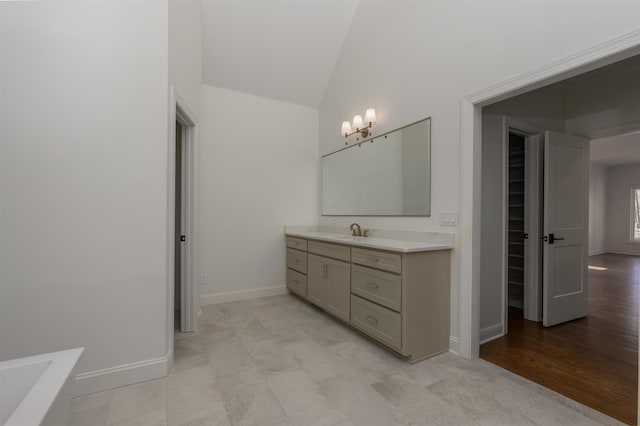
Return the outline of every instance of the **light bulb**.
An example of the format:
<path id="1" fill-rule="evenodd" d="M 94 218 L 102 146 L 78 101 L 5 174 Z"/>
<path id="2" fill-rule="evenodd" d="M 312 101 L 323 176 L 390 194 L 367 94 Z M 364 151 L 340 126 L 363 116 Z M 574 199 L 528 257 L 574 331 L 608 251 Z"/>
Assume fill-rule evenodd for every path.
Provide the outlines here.
<path id="1" fill-rule="evenodd" d="M 370 108 L 366 110 L 365 117 L 365 122 L 368 123 L 372 123 L 372 124 L 376 122 L 376 116 L 375 109 L 371 108 Z"/>
<path id="2" fill-rule="evenodd" d="M 349 122 L 347 121 L 343 121 L 342 124 L 341 130 L 341 134 L 344 136 L 352 132 L 351 127 L 351 126 Z"/>
<path id="3" fill-rule="evenodd" d="M 356 115 L 353 119 L 352 127 L 356 129 L 360 129 L 363 127 L 363 123 L 362 116 L 360 115 Z"/>

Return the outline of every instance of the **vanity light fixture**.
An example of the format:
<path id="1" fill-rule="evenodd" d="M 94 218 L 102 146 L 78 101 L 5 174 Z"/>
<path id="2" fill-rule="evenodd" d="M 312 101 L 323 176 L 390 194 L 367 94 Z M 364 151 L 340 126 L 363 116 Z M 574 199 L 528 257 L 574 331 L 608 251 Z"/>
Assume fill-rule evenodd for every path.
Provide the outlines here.
<path id="1" fill-rule="evenodd" d="M 365 125 L 363 124 L 363 120 L 361 115 L 354 116 L 352 124 L 348 121 L 342 121 L 341 134 L 346 138 L 357 133 L 356 140 L 359 140 L 360 137 L 365 138 L 370 135 L 370 129 L 376 121 L 376 116 L 375 109 L 370 108 L 366 110 L 364 122 L 369 124 Z M 345 142 L 346 145 L 349 142 Z"/>

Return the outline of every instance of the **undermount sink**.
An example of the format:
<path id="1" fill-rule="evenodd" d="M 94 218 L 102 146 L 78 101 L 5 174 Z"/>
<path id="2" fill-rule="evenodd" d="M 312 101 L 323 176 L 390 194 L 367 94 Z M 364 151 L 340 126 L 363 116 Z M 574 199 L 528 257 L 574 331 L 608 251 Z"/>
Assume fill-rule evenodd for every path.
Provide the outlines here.
<path id="1" fill-rule="evenodd" d="M 336 238 L 334 239 L 349 241 L 353 239 L 354 237 L 350 235 L 333 235 L 332 238 Z"/>

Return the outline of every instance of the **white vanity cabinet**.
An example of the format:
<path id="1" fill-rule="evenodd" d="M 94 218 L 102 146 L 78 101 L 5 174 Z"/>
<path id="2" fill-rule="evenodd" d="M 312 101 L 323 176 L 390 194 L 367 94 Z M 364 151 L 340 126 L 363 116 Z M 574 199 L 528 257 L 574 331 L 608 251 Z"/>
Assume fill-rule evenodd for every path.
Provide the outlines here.
<path id="1" fill-rule="evenodd" d="M 401 355 L 410 362 L 416 362 L 447 351 L 449 347 L 450 295 L 450 252 L 448 248 L 408 251 L 379 250 L 354 244 L 350 245 L 298 238 L 297 247 L 306 249 L 306 262 L 296 258 L 303 251 L 291 247 L 288 236 L 287 262 L 288 268 L 287 285 L 291 291 L 313 303 Z M 289 279 L 289 274 L 301 281 L 304 276 L 306 285 L 304 295 Z"/>

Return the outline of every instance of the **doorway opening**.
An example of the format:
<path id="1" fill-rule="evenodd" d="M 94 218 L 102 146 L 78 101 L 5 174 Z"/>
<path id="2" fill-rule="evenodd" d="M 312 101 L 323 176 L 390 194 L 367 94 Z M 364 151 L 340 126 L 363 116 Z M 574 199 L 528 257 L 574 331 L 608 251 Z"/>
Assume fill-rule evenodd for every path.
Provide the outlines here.
<path id="1" fill-rule="evenodd" d="M 635 424 L 637 404 L 638 324 L 638 283 L 634 282 L 631 270 L 610 269 L 635 268 L 633 260 L 625 261 L 607 253 L 603 258 L 588 258 L 585 253 L 589 234 L 582 226 L 583 240 L 576 239 L 577 226 L 567 226 L 574 216 L 591 229 L 591 221 L 584 216 L 593 202 L 588 195 L 576 197 L 579 191 L 568 191 L 537 208 L 529 204 L 535 191 L 529 191 L 529 175 L 536 167 L 527 167 L 531 159 L 526 137 L 515 127 L 503 121 L 504 182 L 502 196 L 509 200 L 504 212 L 506 223 L 504 253 L 506 287 L 503 294 L 491 292 L 492 276 L 481 269 L 481 302 L 480 353 L 481 357 L 622 421 Z M 602 130 L 613 136 L 616 122 L 600 117 L 600 128 L 595 127 L 594 114 L 574 113 L 575 100 L 612 80 L 618 84 L 626 78 L 633 80 L 637 74 L 624 68 L 640 62 L 638 57 L 598 71 L 597 75 L 582 75 L 578 83 L 568 80 L 508 100 L 508 105 L 491 105 L 484 112 L 499 114 L 518 114 L 542 129 L 553 129 L 542 133 L 542 176 L 556 173 L 556 184 L 541 184 L 544 200 L 555 191 L 562 191 L 571 181 L 582 188 L 589 188 L 588 174 L 572 172 L 585 162 L 569 159 L 569 152 L 575 152 L 587 159 L 588 170 L 589 148 L 579 148 L 585 142 L 566 133 L 571 132 L 588 136 L 587 141 Z M 548 325 L 559 324 L 547 329 L 537 322 L 541 318 L 526 318 L 528 273 L 536 270 L 545 275 L 536 264 L 523 265 L 519 257 L 530 258 L 530 243 L 541 241 L 543 261 L 555 261 L 556 274 L 550 274 L 560 292 L 552 293 L 543 279 L 542 305 L 550 299 L 552 303 L 575 296 L 582 297 L 588 310 L 571 312 L 575 305 L 564 306 L 549 317 Z M 491 203 L 496 201 L 486 187 L 496 186 L 492 178 L 496 164 L 487 158 L 496 157 L 498 142 L 490 142 L 483 117 L 482 251 L 482 265 L 496 255 L 485 249 L 495 235 L 491 230 Z M 614 90 L 602 95 L 602 104 L 613 109 L 623 117 L 635 104 L 617 100 Z M 504 302 L 503 327 L 485 327 L 500 318 L 488 316 L 493 309 L 486 301 L 494 297 Z M 580 274 L 588 277 L 586 285 L 575 287 L 569 285 L 572 272 L 580 269 L 584 268 Z M 540 233 L 531 232 L 527 213 L 541 212 Z M 630 220 L 628 206 L 622 218 L 624 238 L 629 239 Z M 620 200 L 630 205 L 628 185 L 622 185 Z M 606 111 L 598 98 L 592 101 L 594 111 Z M 523 298 L 513 288 L 521 279 L 524 290 Z M 561 136 L 562 144 L 549 148 Z M 602 198 L 602 207 L 611 203 Z M 555 108 L 556 116 L 548 115 Z M 492 208 L 499 213 L 500 206 Z M 597 262 L 594 268 L 586 267 Z"/>
<path id="2" fill-rule="evenodd" d="M 174 248 L 174 323 L 176 331 L 182 331 L 181 310 L 183 287 L 186 283 L 183 277 L 183 273 L 186 269 L 184 262 L 184 255 L 182 247 L 186 240 L 186 227 L 183 220 L 185 204 L 183 184 L 186 183 L 183 175 L 186 170 L 186 166 L 184 162 L 182 136 L 183 129 L 181 123 L 176 120 L 175 125 L 175 166 L 174 181 L 175 187 Z"/>
<path id="3" fill-rule="evenodd" d="M 525 294 L 525 287 L 529 284 L 526 279 L 525 261 L 527 250 L 525 243 L 528 238 L 527 227 L 527 214 L 529 210 L 527 200 L 526 173 L 525 162 L 528 158 L 525 148 L 525 136 L 510 130 L 508 136 L 508 146 L 507 179 L 508 185 L 506 197 L 508 198 L 507 211 L 508 224 L 506 245 L 507 255 L 507 295 L 506 299 L 508 308 L 521 312 L 524 318 Z M 506 330 L 508 330 L 508 318 Z"/>
<path id="4" fill-rule="evenodd" d="M 195 122 L 192 115 L 174 92 L 175 100 L 172 104 L 176 107 L 172 123 L 175 130 L 170 148 L 171 152 L 171 165 L 173 170 L 171 184 L 173 196 L 171 200 L 170 212 L 171 246 L 170 261 L 172 284 L 169 292 L 171 301 L 170 314 L 172 320 L 170 341 L 173 342 L 173 333 L 178 332 L 187 332 L 196 331 L 199 306 L 197 287 L 195 282 L 196 260 L 195 252 L 196 244 L 196 157 L 197 144 Z"/>

